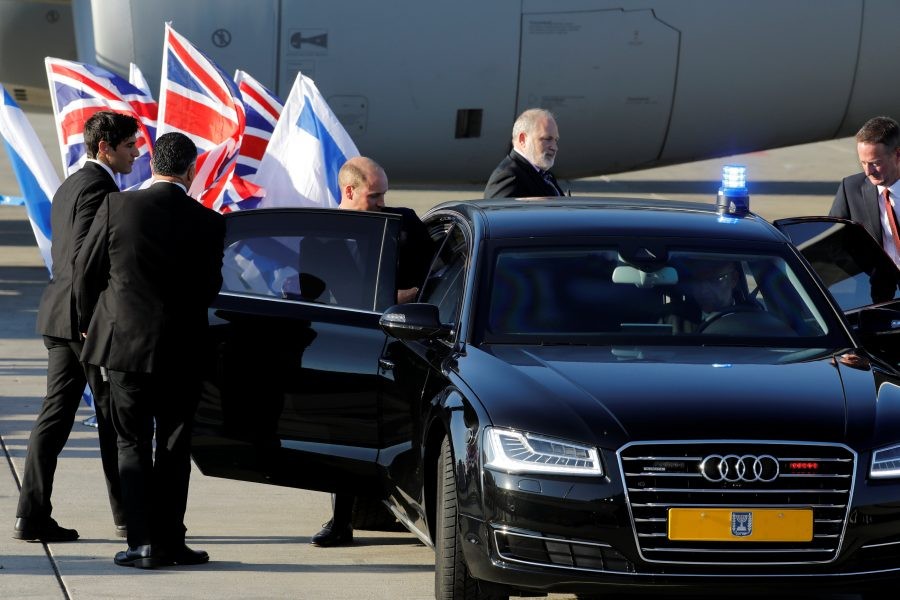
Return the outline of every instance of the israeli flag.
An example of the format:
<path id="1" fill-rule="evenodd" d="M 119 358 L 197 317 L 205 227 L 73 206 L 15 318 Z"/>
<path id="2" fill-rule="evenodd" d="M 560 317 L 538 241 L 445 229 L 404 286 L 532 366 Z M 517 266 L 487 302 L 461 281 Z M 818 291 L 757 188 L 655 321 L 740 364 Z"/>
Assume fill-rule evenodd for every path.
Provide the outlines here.
<path id="1" fill-rule="evenodd" d="M 15 175 L 19 183 L 25 202 L 27 212 L 38 246 L 47 269 L 52 273 L 51 242 L 51 200 L 60 184 L 59 177 L 34 130 L 24 113 L 4 88 L 0 86 L 3 92 L 0 107 L 0 132 Z M 93 407 L 93 399 L 90 389 L 87 385 L 81 397 L 88 406 Z M 89 425 L 92 418 L 84 422 Z"/>
<path id="2" fill-rule="evenodd" d="M 337 207 L 341 197 L 336 175 L 346 160 L 359 155 L 356 146 L 326 102 L 312 80 L 298 73 L 259 166 L 254 182 L 266 190 L 258 208 L 300 206 Z"/>
<path id="3" fill-rule="evenodd" d="M 51 200 L 60 184 L 59 177 L 34 130 L 24 113 L 5 89 L 0 86 L 3 92 L 0 107 L 0 134 L 25 201 L 26 210 L 40 251 L 48 271 L 52 268 L 51 251 L 51 223 L 50 216 Z"/>

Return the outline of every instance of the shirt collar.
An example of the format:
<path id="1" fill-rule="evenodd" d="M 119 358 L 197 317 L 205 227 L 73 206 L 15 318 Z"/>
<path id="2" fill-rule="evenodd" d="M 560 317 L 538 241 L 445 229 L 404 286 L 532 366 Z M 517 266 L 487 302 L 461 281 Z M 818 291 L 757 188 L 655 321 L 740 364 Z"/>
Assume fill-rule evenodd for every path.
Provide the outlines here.
<path id="1" fill-rule="evenodd" d="M 153 181 L 151 185 L 155 185 L 157 184 L 164 183 L 178 186 L 180 188 L 187 194 L 188 193 L 186 187 L 182 184 L 178 182 L 173 181 L 161 180 L 158 179 Z"/>
<path id="2" fill-rule="evenodd" d="M 110 167 L 96 159 L 88 158 L 85 162 L 91 162 L 96 164 L 100 166 L 108 173 L 111 178 L 115 181 L 115 177 L 113 172 Z"/>

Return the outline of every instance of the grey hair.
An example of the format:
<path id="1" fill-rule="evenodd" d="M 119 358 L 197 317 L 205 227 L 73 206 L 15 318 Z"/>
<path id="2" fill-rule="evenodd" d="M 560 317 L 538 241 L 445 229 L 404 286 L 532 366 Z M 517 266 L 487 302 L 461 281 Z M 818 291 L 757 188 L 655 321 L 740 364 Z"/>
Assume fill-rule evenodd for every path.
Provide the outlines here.
<path id="1" fill-rule="evenodd" d="M 532 108 L 526 110 L 519 115 L 513 125 L 512 136 L 513 142 L 517 139 L 520 133 L 524 133 L 529 136 L 534 130 L 539 119 L 544 118 L 549 118 L 555 120 L 554 114 L 549 110 L 541 108 Z"/>

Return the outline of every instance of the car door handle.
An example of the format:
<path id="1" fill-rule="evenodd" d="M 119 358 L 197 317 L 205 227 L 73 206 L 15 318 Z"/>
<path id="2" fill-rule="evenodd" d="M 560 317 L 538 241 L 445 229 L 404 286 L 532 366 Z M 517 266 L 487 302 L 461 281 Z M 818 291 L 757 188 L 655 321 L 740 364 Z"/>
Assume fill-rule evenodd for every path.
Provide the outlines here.
<path id="1" fill-rule="evenodd" d="M 379 358 L 379 365 L 380 369 L 385 371 L 389 371 L 393 370 L 395 365 L 393 361 L 385 358 Z"/>

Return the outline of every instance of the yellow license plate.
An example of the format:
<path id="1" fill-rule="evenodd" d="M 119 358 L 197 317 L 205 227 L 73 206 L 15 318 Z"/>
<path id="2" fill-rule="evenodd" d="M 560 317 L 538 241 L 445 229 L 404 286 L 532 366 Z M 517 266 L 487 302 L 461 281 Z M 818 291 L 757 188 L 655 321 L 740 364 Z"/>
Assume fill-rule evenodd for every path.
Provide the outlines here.
<path id="1" fill-rule="evenodd" d="M 813 539 L 813 514 L 811 509 L 762 509 L 740 508 L 671 508 L 668 513 L 668 539 L 678 541 L 724 541 L 807 542 Z"/>

